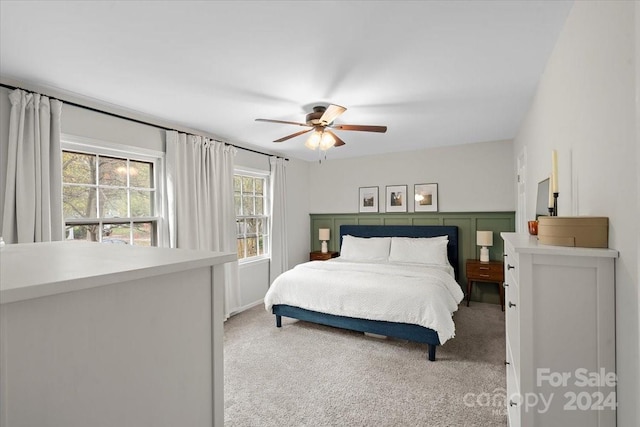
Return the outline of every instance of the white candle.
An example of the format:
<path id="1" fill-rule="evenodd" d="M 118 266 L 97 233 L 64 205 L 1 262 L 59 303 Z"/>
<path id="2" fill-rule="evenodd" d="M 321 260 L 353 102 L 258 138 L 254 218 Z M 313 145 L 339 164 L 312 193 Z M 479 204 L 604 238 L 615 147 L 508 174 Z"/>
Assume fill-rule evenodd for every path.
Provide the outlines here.
<path id="1" fill-rule="evenodd" d="M 552 179 L 553 177 L 551 174 L 549 177 L 550 182 L 549 182 L 548 201 L 548 206 L 549 208 L 553 208 L 554 207 L 553 200 L 552 183 Z"/>
<path id="2" fill-rule="evenodd" d="M 557 154 L 557 150 L 552 150 L 552 166 L 551 187 L 553 192 L 556 193 L 558 192 L 558 171 Z"/>

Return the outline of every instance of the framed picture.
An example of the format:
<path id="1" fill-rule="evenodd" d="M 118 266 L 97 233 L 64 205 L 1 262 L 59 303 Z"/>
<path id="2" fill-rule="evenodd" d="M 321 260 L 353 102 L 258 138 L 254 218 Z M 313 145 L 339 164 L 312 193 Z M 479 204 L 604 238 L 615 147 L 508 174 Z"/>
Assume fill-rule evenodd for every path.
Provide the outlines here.
<path id="1" fill-rule="evenodd" d="M 438 183 L 431 183 L 429 184 L 418 184 L 414 185 L 414 212 L 438 212 Z"/>
<path id="2" fill-rule="evenodd" d="M 379 204 L 378 202 L 379 196 L 379 189 L 376 185 L 376 187 L 359 187 L 359 213 L 369 213 L 373 212 L 377 213 Z"/>
<path id="3" fill-rule="evenodd" d="M 386 212 L 407 212 L 407 185 L 397 185 L 395 186 L 386 186 Z"/>

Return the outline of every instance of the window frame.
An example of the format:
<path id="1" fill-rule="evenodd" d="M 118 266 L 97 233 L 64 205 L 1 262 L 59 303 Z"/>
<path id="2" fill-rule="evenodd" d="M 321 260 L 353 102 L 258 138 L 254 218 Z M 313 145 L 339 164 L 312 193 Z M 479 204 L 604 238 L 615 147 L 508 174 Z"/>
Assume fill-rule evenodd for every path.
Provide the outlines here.
<path id="1" fill-rule="evenodd" d="M 63 225 L 65 229 L 69 225 L 99 224 L 101 230 L 105 224 L 123 224 L 146 223 L 150 222 L 155 224 L 151 239 L 151 246 L 162 247 L 166 245 L 163 230 L 165 219 L 164 163 L 165 153 L 153 150 L 95 139 L 66 134 L 61 134 L 61 149 L 60 156 L 64 151 L 93 155 L 138 161 L 153 164 L 153 209 L 156 215 L 141 217 L 130 217 L 110 218 L 99 215 L 95 218 L 81 218 L 69 219 L 63 217 Z M 96 181 L 95 188 L 98 189 L 102 187 Z M 100 233 L 99 242 L 103 239 L 102 233 Z M 62 195 L 62 203 L 64 203 L 64 196 Z M 133 243 L 130 238 L 129 244 Z M 126 189 L 130 189 L 129 184 Z"/>
<path id="2" fill-rule="evenodd" d="M 246 256 L 242 258 L 238 257 L 238 264 L 245 264 L 258 261 L 271 259 L 271 237 L 269 233 L 271 218 L 269 214 L 269 209 L 271 197 L 270 192 L 270 172 L 243 167 L 236 167 L 234 170 L 234 181 L 236 176 L 256 178 L 260 178 L 264 180 L 263 189 L 263 215 L 236 215 L 236 224 L 239 218 L 243 220 L 250 218 L 259 218 L 263 220 L 264 227 L 264 231 L 261 235 L 268 239 L 268 243 L 264 247 L 264 253 L 259 255 L 251 256 Z M 241 235 L 246 239 L 248 235 L 246 231 Z M 234 187 L 234 212 L 235 210 L 235 196 L 236 192 Z M 236 240 L 240 235 L 236 228 Z M 245 256 L 247 252 L 247 247 L 245 244 Z M 260 235 L 256 232 L 256 236 L 258 239 Z"/>

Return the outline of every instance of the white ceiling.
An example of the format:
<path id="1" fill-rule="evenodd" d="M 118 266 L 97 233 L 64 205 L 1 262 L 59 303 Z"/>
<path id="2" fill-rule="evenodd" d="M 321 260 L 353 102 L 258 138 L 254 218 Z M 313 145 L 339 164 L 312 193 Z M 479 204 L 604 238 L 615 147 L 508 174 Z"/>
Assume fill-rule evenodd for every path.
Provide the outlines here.
<path id="1" fill-rule="evenodd" d="M 317 160 L 318 154 L 303 147 L 305 135 L 277 144 L 270 141 L 303 129 L 297 126 L 255 122 L 256 117 L 300 122 L 317 103 L 336 103 L 348 109 L 335 123 L 388 125 L 387 134 L 336 131 L 347 145 L 329 150 L 328 159 L 513 138 L 530 104 L 535 88 L 572 3 L 563 1 L 241 1 L 98 2 L 0 1 L 0 74 L 6 78 L 83 95 L 216 136 L 225 141 L 305 160 Z"/>

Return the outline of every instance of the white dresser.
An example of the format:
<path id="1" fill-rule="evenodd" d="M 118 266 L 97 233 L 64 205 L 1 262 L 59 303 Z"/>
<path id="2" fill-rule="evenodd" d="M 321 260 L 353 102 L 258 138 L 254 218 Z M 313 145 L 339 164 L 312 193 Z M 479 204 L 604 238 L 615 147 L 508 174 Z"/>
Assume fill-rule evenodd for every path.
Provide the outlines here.
<path id="1" fill-rule="evenodd" d="M 619 252 L 609 249 L 574 248 L 555 246 L 539 245 L 536 238 L 526 234 L 500 233 L 504 241 L 507 395 L 508 418 L 510 427 L 581 426 L 616 426 L 615 403 L 615 291 L 614 264 Z"/>

